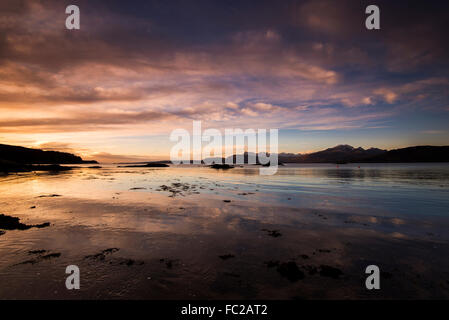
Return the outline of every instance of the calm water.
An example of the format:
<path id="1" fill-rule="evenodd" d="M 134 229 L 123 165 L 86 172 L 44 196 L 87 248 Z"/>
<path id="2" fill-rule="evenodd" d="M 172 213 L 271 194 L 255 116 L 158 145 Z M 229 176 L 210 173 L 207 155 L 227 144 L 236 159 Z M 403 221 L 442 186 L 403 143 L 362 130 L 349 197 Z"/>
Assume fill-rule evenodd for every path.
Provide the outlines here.
<path id="1" fill-rule="evenodd" d="M 79 168 L 59 174 L 27 173 L 0 177 L 0 213 L 20 218 L 27 225 L 51 222 L 51 227 L 25 230 L 9 230 L 0 236 L 0 298 L 154 298 L 158 299 L 189 298 L 409 298 L 448 298 L 449 188 L 449 164 L 368 164 L 324 165 L 285 165 L 274 176 L 260 176 L 257 166 L 245 166 L 225 171 L 199 166 L 160 168 L 120 168 L 106 164 L 101 169 Z M 363 289 L 364 268 L 369 263 L 379 264 L 388 275 L 386 288 L 378 296 Z M 80 266 L 83 281 L 81 290 L 68 292 L 64 287 L 65 267 L 71 263 Z M 293 261 L 305 276 L 302 280 L 288 278 L 279 266 Z M 320 274 L 322 265 L 334 267 L 342 272 L 336 279 Z"/>
<path id="2" fill-rule="evenodd" d="M 449 214 L 449 164 L 366 164 L 334 165 L 323 164 L 303 165 L 290 164 L 279 168 L 278 174 L 271 176 L 260 176 L 258 167 L 251 166 L 225 171 L 217 171 L 201 166 L 191 166 L 164 168 L 117 168 L 108 164 L 101 169 L 76 169 L 72 172 L 59 174 L 23 174 L 0 178 L 0 188 L 3 197 L 20 195 L 37 196 L 42 194 L 68 192 L 71 197 L 90 199 L 103 199 L 110 198 L 110 193 L 128 191 L 133 188 L 138 192 L 161 193 L 156 191 L 161 185 L 179 181 L 195 185 L 202 195 L 212 196 L 217 195 L 243 200 L 260 201 L 272 205 L 283 205 L 301 208 L 317 208 L 383 215 L 408 215 L 445 216 Z M 255 192 L 251 197 L 239 195 L 244 192 Z M 188 192 L 179 196 L 184 198 L 193 194 Z"/>

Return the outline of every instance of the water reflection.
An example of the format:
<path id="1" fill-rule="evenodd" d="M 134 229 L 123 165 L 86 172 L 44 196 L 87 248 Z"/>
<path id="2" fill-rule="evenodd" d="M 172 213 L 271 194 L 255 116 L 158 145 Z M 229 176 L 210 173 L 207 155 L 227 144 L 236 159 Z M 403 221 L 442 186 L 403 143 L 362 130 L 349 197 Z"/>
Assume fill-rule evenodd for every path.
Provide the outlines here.
<path id="1" fill-rule="evenodd" d="M 46 173 L 28 173 L 0 177 L 0 193 L 1 213 L 17 217 L 29 225 L 51 222 L 51 227 L 39 229 L 9 230 L 0 236 L 0 298 L 74 298 L 61 289 L 61 271 L 70 263 L 82 267 L 85 287 L 75 296 L 85 298 L 221 298 L 315 298 L 368 297 L 359 282 L 360 271 L 368 263 L 375 263 L 394 276 L 381 293 L 384 298 L 428 297 L 447 298 L 447 288 L 440 282 L 449 264 L 449 239 L 448 194 L 449 168 L 446 164 L 431 165 L 356 165 L 346 166 L 324 165 L 284 166 L 273 176 L 258 176 L 258 166 L 249 166 L 223 171 L 200 166 L 161 168 L 118 168 L 106 165 L 101 169 L 80 168 L 58 174 Z M 290 262 L 295 263 L 306 278 L 294 283 L 278 271 L 278 267 Z M 322 264 L 342 271 L 343 276 L 337 280 L 319 275 Z M 111 248 L 117 248 L 100 260 L 87 258 Z M 38 258 L 32 252 L 45 250 L 52 259 Z M 60 195 L 56 197 L 40 197 L 44 195 Z"/>

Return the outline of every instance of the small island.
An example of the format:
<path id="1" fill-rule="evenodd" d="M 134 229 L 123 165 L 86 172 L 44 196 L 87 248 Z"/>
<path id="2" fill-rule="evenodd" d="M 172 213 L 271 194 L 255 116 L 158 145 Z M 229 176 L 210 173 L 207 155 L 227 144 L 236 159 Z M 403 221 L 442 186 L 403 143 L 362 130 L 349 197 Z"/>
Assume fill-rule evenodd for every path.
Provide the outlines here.
<path id="1" fill-rule="evenodd" d="M 169 165 L 164 163 L 158 162 L 148 162 L 150 163 L 140 164 L 135 164 L 120 166 L 117 167 L 121 168 L 139 168 L 156 167 L 169 167 Z"/>

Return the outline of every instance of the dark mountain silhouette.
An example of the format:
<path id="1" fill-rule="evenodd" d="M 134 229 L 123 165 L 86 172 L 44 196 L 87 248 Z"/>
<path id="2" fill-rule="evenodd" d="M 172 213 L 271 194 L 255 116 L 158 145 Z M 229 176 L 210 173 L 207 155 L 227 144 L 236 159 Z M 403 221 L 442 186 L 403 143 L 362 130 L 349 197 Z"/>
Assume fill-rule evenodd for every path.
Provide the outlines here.
<path id="1" fill-rule="evenodd" d="M 399 162 L 449 162 L 449 146 L 417 146 L 411 147 L 391 150 L 387 152 L 365 159 L 363 162 L 386 162 L 390 163 Z"/>
<path id="2" fill-rule="evenodd" d="M 280 164 L 285 163 L 334 163 L 341 164 L 345 163 L 370 162 L 386 163 L 395 162 L 449 162 L 449 146 L 418 146 L 392 150 L 389 151 L 376 148 L 365 149 L 360 147 L 356 148 L 349 145 L 338 145 L 338 146 L 317 152 L 305 154 L 282 153 L 278 154 L 278 161 Z M 213 161 L 216 163 L 225 163 L 223 158 L 209 158 L 209 161 Z M 248 163 L 248 152 L 243 153 L 244 163 Z M 236 155 L 232 155 L 233 163 L 236 163 Z M 260 163 L 258 157 L 256 157 L 256 164 Z"/>
<path id="3" fill-rule="evenodd" d="M 8 161 L 20 164 L 73 164 L 94 163 L 98 163 L 95 161 L 85 161 L 80 157 L 69 153 L 56 151 L 45 151 L 38 149 L 34 149 L 16 146 L 0 144 L 0 160 Z"/>
<path id="4" fill-rule="evenodd" d="M 281 154 L 279 156 L 279 160 L 285 163 L 291 162 L 300 163 L 337 163 L 358 162 L 371 157 L 380 155 L 388 151 L 384 150 L 375 148 L 366 149 L 366 150 L 360 147 L 359 148 L 355 148 L 349 145 L 338 145 L 338 146 L 321 151 L 307 154 L 301 154 L 290 156 L 291 155 Z"/>
<path id="5" fill-rule="evenodd" d="M 321 151 L 308 154 L 279 154 L 279 160 L 285 163 L 347 163 L 368 162 L 375 163 L 412 162 L 449 162 L 449 146 L 417 146 L 391 150 L 390 151 L 374 148 L 367 149 L 357 148 L 347 145 L 340 145 L 338 146 Z"/>
<path id="6" fill-rule="evenodd" d="M 72 169 L 66 166 L 61 166 L 58 164 L 73 164 L 98 163 L 95 161 L 85 161 L 80 157 L 69 153 L 54 151 L 45 151 L 38 149 L 34 149 L 16 146 L 0 144 L 0 172 L 6 173 L 15 172 L 42 171 L 63 171 Z"/>

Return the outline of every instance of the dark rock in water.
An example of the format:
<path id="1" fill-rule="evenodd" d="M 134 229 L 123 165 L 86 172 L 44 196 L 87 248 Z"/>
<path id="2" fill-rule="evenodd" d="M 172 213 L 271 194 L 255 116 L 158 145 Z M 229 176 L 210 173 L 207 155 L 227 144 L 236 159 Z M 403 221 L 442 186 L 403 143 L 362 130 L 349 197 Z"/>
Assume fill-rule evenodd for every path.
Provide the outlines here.
<path id="1" fill-rule="evenodd" d="M 130 190 L 144 190 L 147 188 L 141 187 L 134 187 L 132 188 L 128 189 Z"/>
<path id="2" fill-rule="evenodd" d="M 232 200 L 223 200 L 223 202 L 228 203 L 232 202 L 230 201 Z"/>
<path id="3" fill-rule="evenodd" d="M 224 254 L 226 255 L 222 255 L 218 257 L 222 259 L 223 260 L 225 260 L 236 257 L 232 254 Z"/>
<path id="4" fill-rule="evenodd" d="M 59 197 L 62 195 L 56 194 L 52 194 L 48 195 L 42 195 L 38 196 L 39 198 L 50 197 Z"/>
<path id="5" fill-rule="evenodd" d="M 210 168 L 217 169 L 221 169 L 225 170 L 234 168 L 234 166 L 226 164 L 214 164 L 210 166 Z"/>
<path id="6" fill-rule="evenodd" d="M 262 164 L 263 167 L 270 167 L 271 165 L 271 163 L 269 162 L 265 164 Z M 285 165 L 281 162 L 279 162 L 278 161 L 277 166 L 283 166 Z"/>
<path id="7" fill-rule="evenodd" d="M 35 206 L 31 206 L 30 209 L 35 209 L 37 207 Z"/>
<path id="8" fill-rule="evenodd" d="M 99 166 L 90 166 L 87 168 L 94 169 L 100 169 L 103 167 Z"/>
<path id="9" fill-rule="evenodd" d="M 282 234 L 278 231 L 280 230 L 273 230 L 263 229 L 261 230 L 267 232 L 269 236 L 274 237 L 280 237 Z"/>
<path id="10" fill-rule="evenodd" d="M 0 230 L 0 235 L 1 235 L 5 234 L 5 232 Z"/>
<path id="11" fill-rule="evenodd" d="M 299 280 L 304 279 L 305 275 L 304 272 L 299 269 L 295 262 L 291 261 L 290 262 L 282 263 L 278 266 L 277 270 L 280 274 L 283 277 L 287 278 L 290 282 L 295 282 Z"/>
<path id="12" fill-rule="evenodd" d="M 155 167 L 168 167 L 170 166 L 164 163 L 158 163 L 154 162 L 156 163 L 139 164 L 131 165 L 122 166 L 118 166 L 118 167 L 131 168 L 138 168 Z"/>
<path id="13" fill-rule="evenodd" d="M 164 163 L 149 163 L 145 166 L 148 167 L 169 167 L 169 165 Z"/>
<path id="14" fill-rule="evenodd" d="M 274 237 L 280 237 L 281 235 L 281 233 L 277 230 L 273 230 L 269 232 L 269 236 Z"/>
<path id="15" fill-rule="evenodd" d="M 343 273 L 340 269 L 325 265 L 321 265 L 320 268 L 320 275 L 325 277 L 329 277 L 334 279 L 338 279 Z"/>
<path id="16" fill-rule="evenodd" d="M 7 230 L 27 230 L 34 227 L 37 228 L 42 228 L 50 226 L 49 222 L 41 224 L 33 225 L 28 225 L 21 223 L 19 218 L 17 217 L 8 216 L 3 214 L 0 214 L 0 229 Z"/>

